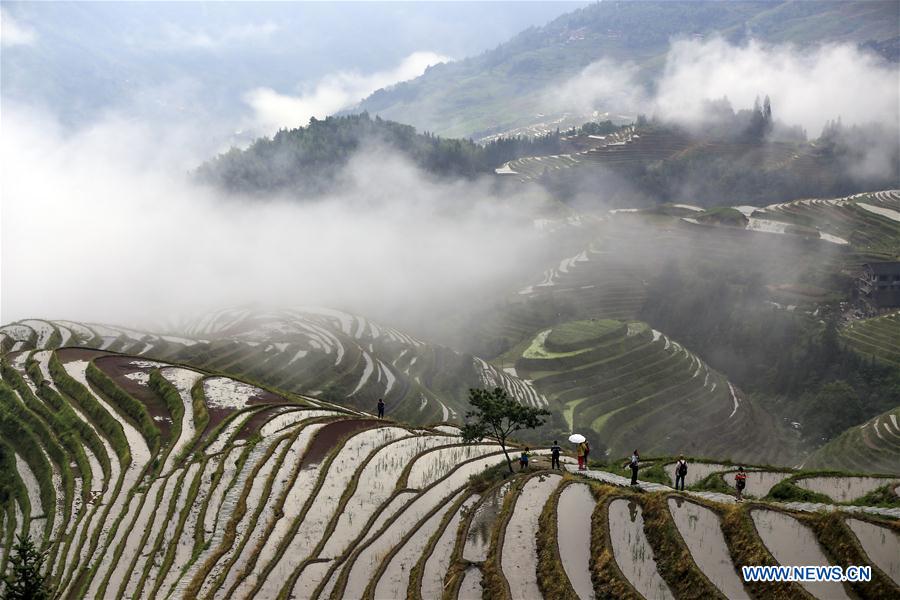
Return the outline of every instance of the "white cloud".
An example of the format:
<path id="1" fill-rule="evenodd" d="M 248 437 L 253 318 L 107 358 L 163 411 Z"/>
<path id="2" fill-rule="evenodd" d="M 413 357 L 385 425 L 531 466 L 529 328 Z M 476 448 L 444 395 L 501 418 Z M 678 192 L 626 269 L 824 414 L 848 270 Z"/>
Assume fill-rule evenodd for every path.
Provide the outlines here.
<path id="1" fill-rule="evenodd" d="M 268 21 L 263 23 L 252 23 L 236 26 L 231 26 L 214 30 L 200 29 L 188 29 L 176 24 L 166 24 L 163 29 L 161 40 L 167 48 L 188 48 L 210 50 L 214 50 L 232 45 L 246 43 L 257 43 L 265 40 L 280 29 L 277 24 Z"/>
<path id="2" fill-rule="evenodd" d="M 30 45 L 36 42 L 37 36 L 33 29 L 11 17 L 6 11 L 0 8 L 0 46 L 5 47 L 19 45 Z"/>
<path id="3" fill-rule="evenodd" d="M 632 63 L 620 63 L 605 58 L 589 65 L 578 74 L 545 94 L 547 101 L 565 110 L 579 114 L 589 114 L 599 107 L 605 108 L 614 107 L 633 112 L 646 104 L 647 100 L 642 87 L 636 84 L 639 69 Z"/>
<path id="4" fill-rule="evenodd" d="M 750 107 L 757 96 L 770 95 L 776 118 L 792 125 L 800 124 L 815 136 L 826 122 L 840 116 L 845 124 L 878 122 L 897 126 L 900 103 L 900 71 L 874 56 L 848 44 L 823 46 L 810 51 L 804 51 L 789 45 L 769 47 L 753 40 L 745 46 L 735 46 L 719 38 L 704 42 L 682 41 L 673 43 L 655 101 L 656 110 L 661 116 L 690 122 L 701 118 L 701 107 L 704 100 L 727 96 L 734 106 L 740 108 Z"/>
<path id="5" fill-rule="evenodd" d="M 153 325 L 226 305 L 259 302 L 275 305 L 317 304 L 342 307 L 385 320 L 427 318 L 494 289 L 513 287 L 537 248 L 526 196 L 510 207 L 496 197 L 488 182 L 436 182 L 393 154 L 381 149 L 362 149 L 346 170 L 346 190 L 319 201 L 275 197 L 245 201 L 225 196 L 185 179 L 185 148 L 205 133 L 199 124 L 195 129 L 145 123 L 126 118 L 110 118 L 74 132 L 59 126 L 51 116 L 10 103 L 4 105 L 4 129 L 0 144 L 0 189 L 3 199 L 0 323 L 32 316 Z M 538 189 L 530 199 L 540 201 Z"/>
<path id="6" fill-rule="evenodd" d="M 416 52 L 406 57 L 395 69 L 365 75 L 354 71 L 342 71 L 324 77 L 310 89 L 297 96 L 286 95 L 264 87 L 253 89 L 245 94 L 245 100 L 254 111 L 254 126 L 268 133 L 284 127 L 305 126 L 311 117 L 322 118 L 349 107 L 378 89 L 418 77 L 428 66 L 449 61 L 447 57 L 431 52 Z"/>
<path id="7" fill-rule="evenodd" d="M 900 106 L 900 70 L 873 55 L 848 44 L 827 45 L 804 50 L 790 45 L 769 45 L 754 41 L 742 46 L 733 45 L 719 37 L 708 40 L 680 40 L 672 43 L 662 75 L 657 81 L 654 94 L 647 94 L 637 79 L 638 70 L 635 65 L 601 61 L 594 63 L 556 89 L 547 91 L 547 101 L 555 110 L 589 112 L 593 109 L 642 112 L 686 124 L 698 124 L 704 119 L 704 102 L 727 97 L 736 109 L 749 108 L 757 97 L 770 95 L 775 117 L 791 125 L 801 125 L 814 137 L 827 121 L 840 117 L 845 125 L 877 122 L 897 128 Z"/>

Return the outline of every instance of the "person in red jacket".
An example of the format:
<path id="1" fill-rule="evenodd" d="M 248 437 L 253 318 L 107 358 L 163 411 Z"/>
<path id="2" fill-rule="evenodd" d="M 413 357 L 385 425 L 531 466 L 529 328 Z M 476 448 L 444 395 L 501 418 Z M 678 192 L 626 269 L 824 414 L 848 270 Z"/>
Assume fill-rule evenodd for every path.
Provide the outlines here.
<path id="1" fill-rule="evenodd" d="M 736 492 L 736 498 L 740 503 L 743 499 L 742 494 L 746 486 L 746 479 L 747 475 L 742 466 L 739 466 L 738 471 L 735 476 Z"/>

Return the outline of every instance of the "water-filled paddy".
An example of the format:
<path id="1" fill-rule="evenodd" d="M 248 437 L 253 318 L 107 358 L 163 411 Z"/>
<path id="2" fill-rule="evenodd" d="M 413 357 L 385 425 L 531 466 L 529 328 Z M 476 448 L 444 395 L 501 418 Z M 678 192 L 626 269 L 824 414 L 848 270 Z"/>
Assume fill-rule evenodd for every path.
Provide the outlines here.
<path id="1" fill-rule="evenodd" d="M 819 545 L 814 534 L 810 529 L 795 518 L 778 511 L 763 509 L 758 509 L 751 512 L 755 526 L 763 542 L 780 565 L 803 565 L 826 566 L 830 564 Z M 806 582 L 801 585 L 817 598 L 848 598 L 843 586 L 839 583 Z"/>
<path id="2" fill-rule="evenodd" d="M 757 498 L 762 498 L 766 496 L 774 486 L 793 474 L 787 472 L 752 471 L 747 471 L 746 486 L 744 493 L 745 496 L 751 496 Z M 735 475 L 736 471 L 730 471 L 722 475 L 725 482 L 732 488 L 736 488 Z"/>
<path id="3" fill-rule="evenodd" d="M 674 599 L 671 591 L 658 572 L 652 549 L 645 535 L 641 508 L 634 500 L 616 499 L 609 504 L 608 510 L 609 534 L 615 560 L 623 574 L 636 590 L 649 600 Z"/>
<path id="4" fill-rule="evenodd" d="M 480 600 L 482 597 L 482 572 L 478 567 L 472 566 L 465 571 L 464 578 L 462 582 L 457 596 L 458 600 Z"/>
<path id="5" fill-rule="evenodd" d="M 557 510 L 558 545 L 561 561 L 568 578 L 579 597 L 583 599 L 595 598 L 590 572 L 590 557 L 591 516 L 596 503 L 587 484 L 573 484 L 566 487 L 560 495 Z"/>
<path id="6" fill-rule="evenodd" d="M 862 476 L 858 477 L 812 477 L 799 480 L 795 483 L 801 488 L 828 496 L 837 502 L 851 502 L 879 488 L 897 480 L 887 478 L 867 477 Z"/>
<path id="7" fill-rule="evenodd" d="M 670 498 L 668 502 L 669 509 L 678 530 L 685 542 L 695 563 L 713 584 L 729 598 L 749 598 L 732 563 L 721 528 L 719 518 L 712 510 L 692 502 L 685 501 L 680 498 Z"/>
<path id="8" fill-rule="evenodd" d="M 485 560 L 489 549 L 492 531 L 503 504 L 505 496 L 509 490 L 510 484 L 506 483 L 486 494 L 482 502 L 476 508 L 467 532 L 463 554 L 463 559 L 474 562 L 480 562 Z"/>
<path id="9" fill-rule="evenodd" d="M 685 480 L 685 488 L 697 483 L 713 473 L 730 469 L 734 466 L 720 464 L 708 463 L 698 463 L 688 462 L 688 471 Z M 672 463 L 664 466 L 664 468 L 671 481 L 671 485 L 675 485 L 675 469 L 676 463 Z"/>
<path id="10" fill-rule="evenodd" d="M 541 594 L 537 581 L 537 557 L 536 536 L 539 518 L 544 505 L 561 479 L 557 474 L 544 477 L 534 477 L 528 480 L 516 500 L 513 512 L 507 525 L 504 537 L 501 568 L 507 580 L 513 598 L 540 598 Z"/>
<path id="11" fill-rule="evenodd" d="M 873 563 L 890 577 L 896 584 L 900 586 L 900 535 L 886 527 L 873 524 L 859 519 L 849 518 L 846 522 L 859 541 L 866 554 Z"/>

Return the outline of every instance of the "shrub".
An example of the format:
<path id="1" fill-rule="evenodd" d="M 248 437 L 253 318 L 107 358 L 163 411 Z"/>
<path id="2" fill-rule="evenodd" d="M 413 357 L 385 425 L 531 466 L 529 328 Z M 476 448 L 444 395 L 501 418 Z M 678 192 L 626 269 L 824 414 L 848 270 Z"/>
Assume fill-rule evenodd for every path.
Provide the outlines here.
<path id="1" fill-rule="evenodd" d="M 49 600 L 51 595 L 44 578 L 41 573 L 45 556 L 37 550 L 29 535 L 24 536 L 17 536 L 17 541 L 13 549 L 13 554 L 10 559 L 11 564 L 10 573 L 3 577 L 5 588 L 3 594 L 3 600 Z"/>

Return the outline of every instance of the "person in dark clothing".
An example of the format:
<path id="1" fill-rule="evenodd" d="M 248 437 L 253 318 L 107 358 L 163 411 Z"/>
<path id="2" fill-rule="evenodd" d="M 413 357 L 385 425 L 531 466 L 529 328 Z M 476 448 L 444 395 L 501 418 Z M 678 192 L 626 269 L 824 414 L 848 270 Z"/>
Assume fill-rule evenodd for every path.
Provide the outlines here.
<path id="1" fill-rule="evenodd" d="M 529 452 L 529 448 L 525 447 L 524 451 L 521 454 L 519 459 L 520 465 L 520 471 L 527 470 L 529 462 L 530 453 Z"/>
<path id="2" fill-rule="evenodd" d="M 384 416 L 385 404 L 383 400 L 384 399 L 379 398 L 377 405 L 378 414 L 378 418 L 383 418 Z"/>
<path id="3" fill-rule="evenodd" d="M 738 471 L 735 476 L 736 498 L 738 502 L 743 502 L 743 492 L 746 486 L 746 479 L 747 475 L 743 467 L 740 465 Z"/>
<path id="4" fill-rule="evenodd" d="M 632 476 L 630 485 L 634 486 L 638 484 L 638 480 L 637 478 L 639 466 L 639 454 L 637 449 L 635 449 L 633 454 L 628 462 L 623 466 L 626 468 L 630 467 L 632 472 Z"/>
<path id="5" fill-rule="evenodd" d="M 584 446 L 584 459 L 585 467 L 589 469 L 589 463 L 588 463 L 590 451 L 591 450 L 589 442 L 585 439 Z"/>
<path id="6" fill-rule="evenodd" d="M 561 448 L 555 439 L 551 448 L 551 469 L 561 469 L 560 464 L 560 458 Z"/>
<path id="7" fill-rule="evenodd" d="M 688 467 L 683 455 L 679 455 L 679 459 L 676 463 L 675 472 L 675 489 L 678 490 L 679 488 L 679 482 L 680 484 L 680 488 L 683 492 L 685 483 L 685 478 L 687 473 Z"/>

